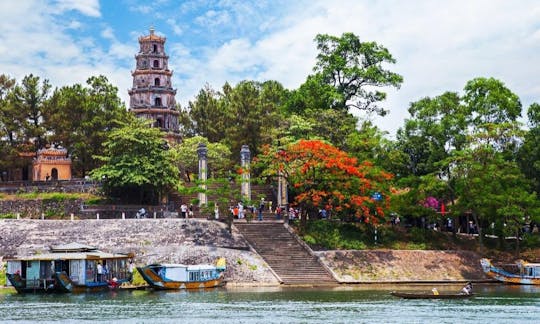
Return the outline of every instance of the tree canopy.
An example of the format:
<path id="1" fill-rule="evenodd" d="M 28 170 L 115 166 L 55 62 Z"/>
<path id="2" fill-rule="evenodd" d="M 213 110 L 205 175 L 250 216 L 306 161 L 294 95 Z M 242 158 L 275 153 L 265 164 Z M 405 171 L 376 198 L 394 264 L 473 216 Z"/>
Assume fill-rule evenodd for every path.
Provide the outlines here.
<path id="1" fill-rule="evenodd" d="M 121 123 L 121 127 L 114 129 L 108 133 L 104 144 L 104 154 L 96 157 L 104 163 L 101 167 L 92 170 L 90 174 L 94 179 L 102 181 L 104 190 L 109 196 L 122 198 L 124 201 L 154 203 L 160 203 L 162 198 L 171 190 L 179 188 L 179 173 L 172 153 L 164 139 L 164 134 L 159 129 L 150 127 L 148 121 L 131 116 L 126 123 Z"/>

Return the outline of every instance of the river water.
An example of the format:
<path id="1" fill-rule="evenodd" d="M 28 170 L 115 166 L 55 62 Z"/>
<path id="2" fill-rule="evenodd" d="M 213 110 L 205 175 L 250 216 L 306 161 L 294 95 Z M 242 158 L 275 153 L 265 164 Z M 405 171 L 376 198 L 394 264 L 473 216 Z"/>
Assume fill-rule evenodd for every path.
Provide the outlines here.
<path id="1" fill-rule="evenodd" d="M 475 285 L 476 297 L 464 300 L 404 300 L 388 295 L 393 289 L 408 290 L 404 287 L 342 287 L 330 289 L 302 288 L 223 288 L 201 291 L 121 291 L 96 294 L 36 295 L 0 294 L 0 322 L 28 322 L 83 323 L 87 322 L 156 323 L 344 323 L 540 323 L 540 286 Z M 409 290 L 430 290 L 431 286 L 409 288 Z M 445 287 L 439 287 L 439 291 L 445 291 Z"/>

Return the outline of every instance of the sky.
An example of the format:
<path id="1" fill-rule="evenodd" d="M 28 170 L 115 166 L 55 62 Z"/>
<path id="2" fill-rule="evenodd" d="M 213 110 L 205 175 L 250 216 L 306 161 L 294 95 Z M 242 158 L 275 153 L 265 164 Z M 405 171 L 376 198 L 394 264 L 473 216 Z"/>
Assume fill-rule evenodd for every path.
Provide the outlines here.
<path id="1" fill-rule="evenodd" d="M 132 83 L 131 71 L 135 68 L 135 54 L 139 51 L 138 37 L 149 33 L 149 28 L 153 26 L 157 34 L 166 37 L 166 51 L 169 56 L 169 68 L 173 70 L 173 87 L 177 89 L 177 102 L 185 107 L 206 84 L 219 91 L 226 81 L 233 85 L 243 80 L 276 80 L 291 90 L 299 87 L 313 71 L 317 53 L 314 37 L 318 34 L 340 35 L 346 32 L 353 32 L 363 41 L 374 41 L 388 49 L 397 62 L 386 67 L 404 77 L 401 89 L 385 88 L 388 95 L 382 106 L 390 112 L 386 117 L 366 116 L 392 137 L 408 116 L 409 104 L 427 96 L 436 96 L 448 91 L 461 92 L 467 81 L 477 77 L 493 77 L 505 83 L 508 88 L 519 96 L 523 104 L 523 116 L 529 104 L 540 101 L 540 3 L 534 0 L 507 1 L 503 0 L 456 0 L 450 1 L 428 0 L 258 0 L 205 0 L 187 1 L 165 0 L 142 1 L 130 0 L 0 0 L 0 74 L 7 74 L 20 82 L 25 75 L 33 74 L 48 80 L 55 87 L 84 83 L 89 77 L 102 74 L 119 89 L 119 97 L 129 104 L 128 90 Z"/>

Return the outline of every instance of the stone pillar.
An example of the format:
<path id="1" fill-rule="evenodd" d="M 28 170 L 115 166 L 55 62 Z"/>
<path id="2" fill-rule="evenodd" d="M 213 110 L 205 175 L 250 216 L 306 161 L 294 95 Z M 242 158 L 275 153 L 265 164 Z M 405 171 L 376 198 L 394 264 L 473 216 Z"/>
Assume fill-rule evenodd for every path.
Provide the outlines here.
<path id="1" fill-rule="evenodd" d="M 199 207 L 207 204 L 207 198 L 206 191 L 207 187 L 206 183 L 207 179 L 207 153 L 208 149 L 204 143 L 199 143 L 197 150 L 199 161 L 199 181 L 201 182 L 200 187 L 203 191 L 198 194 L 199 203 Z"/>
<path id="2" fill-rule="evenodd" d="M 247 202 L 251 201 L 251 197 L 250 174 L 250 151 L 248 145 L 242 145 L 240 153 L 241 157 L 242 176 L 241 183 L 241 195 L 244 199 Z"/>
<path id="3" fill-rule="evenodd" d="M 283 175 L 283 171 L 279 170 L 278 170 L 278 191 L 277 204 L 276 208 L 281 207 L 286 208 L 288 204 L 287 182 L 285 177 Z"/>

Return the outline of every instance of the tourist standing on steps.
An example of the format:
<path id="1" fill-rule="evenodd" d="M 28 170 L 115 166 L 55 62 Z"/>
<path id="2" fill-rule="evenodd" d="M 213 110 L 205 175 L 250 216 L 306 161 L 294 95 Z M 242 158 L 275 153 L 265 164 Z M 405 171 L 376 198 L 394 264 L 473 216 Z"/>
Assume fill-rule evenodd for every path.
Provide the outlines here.
<path id="1" fill-rule="evenodd" d="M 261 221 L 263 220 L 263 218 L 262 214 L 264 210 L 265 204 L 264 198 L 261 198 L 260 207 L 259 205 L 258 214 L 258 220 Z"/>
<path id="2" fill-rule="evenodd" d="M 238 206 L 238 217 L 239 219 L 243 219 L 244 217 L 244 207 L 241 201 L 240 203 L 239 201 Z"/>

